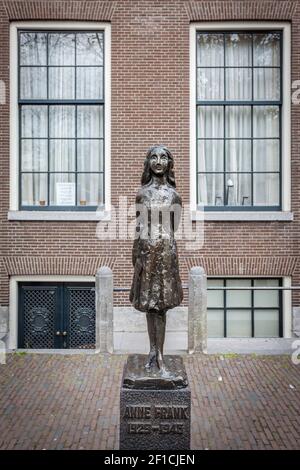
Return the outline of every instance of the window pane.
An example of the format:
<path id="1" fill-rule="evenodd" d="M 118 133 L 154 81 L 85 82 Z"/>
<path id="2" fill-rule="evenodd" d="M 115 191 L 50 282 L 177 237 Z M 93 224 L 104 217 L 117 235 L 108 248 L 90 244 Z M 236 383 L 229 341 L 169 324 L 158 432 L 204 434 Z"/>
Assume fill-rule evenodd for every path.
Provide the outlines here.
<path id="1" fill-rule="evenodd" d="M 252 35 L 245 33 L 228 33 L 226 35 L 225 44 L 226 48 L 225 53 L 225 62 L 227 66 L 252 66 Z"/>
<path id="2" fill-rule="evenodd" d="M 279 106 L 253 106 L 253 137 L 279 137 Z"/>
<path id="3" fill-rule="evenodd" d="M 253 163 L 254 171 L 279 171 L 279 140 L 253 140 Z"/>
<path id="4" fill-rule="evenodd" d="M 60 172 L 65 171 L 75 171 L 75 140 L 51 139 L 49 143 L 50 145 L 50 171 L 56 171 Z"/>
<path id="5" fill-rule="evenodd" d="M 224 66 L 224 35 L 222 34 L 211 33 L 211 34 L 203 33 L 197 35 L 197 62 L 198 66 Z"/>
<path id="6" fill-rule="evenodd" d="M 86 205 L 97 206 L 103 204 L 103 174 L 78 174 L 78 205 Z"/>
<path id="7" fill-rule="evenodd" d="M 48 151 L 47 149 L 48 145 L 48 141 L 39 139 L 31 140 L 32 139 L 22 140 L 21 146 L 22 158 L 22 171 L 48 171 L 48 157 L 47 159 Z"/>
<path id="8" fill-rule="evenodd" d="M 20 99 L 47 99 L 47 80 L 46 67 L 20 67 Z"/>
<path id="9" fill-rule="evenodd" d="M 252 337 L 251 326 L 251 310 L 227 310 L 227 337 Z"/>
<path id="10" fill-rule="evenodd" d="M 233 174 L 231 173 L 226 175 L 226 195 L 227 205 L 232 206 L 246 206 L 251 205 L 251 174 Z"/>
<path id="11" fill-rule="evenodd" d="M 254 66 L 280 66 L 280 33 L 254 33 L 253 38 Z"/>
<path id="12" fill-rule="evenodd" d="M 75 69 L 71 67 L 49 67 L 49 99 L 75 99 Z"/>
<path id="13" fill-rule="evenodd" d="M 226 115 L 226 137 L 232 138 L 251 137 L 251 106 L 226 106 L 225 117 Z"/>
<path id="14" fill-rule="evenodd" d="M 20 39 L 20 65 L 47 65 L 46 49 L 47 50 L 47 33 L 23 32 L 19 35 Z"/>
<path id="15" fill-rule="evenodd" d="M 253 177 L 254 192 L 253 197 L 253 201 L 254 205 L 271 206 L 275 206 L 279 205 L 279 174 L 254 174 Z"/>
<path id="16" fill-rule="evenodd" d="M 83 140 L 77 140 L 77 167 L 78 171 L 103 171 L 103 140 L 91 140 L 85 139 Z"/>
<path id="17" fill-rule="evenodd" d="M 276 68 L 257 68 L 253 70 L 253 77 L 254 83 L 253 82 L 254 91 L 254 100 L 268 100 L 275 101 L 280 100 L 280 70 Z"/>
<path id="18" fill-rule="evenodd" d="M 36 174 L 22 174 L 22 190 L 21 188 L 22 196 L 22 206 L 43 206 L 47 205 L 47 174 L 38 173 Z"/>
<path id="19" fill-rule="evenodd" d="M 226 140 L 226 170 L 232 172 L 251 171 L 251 140 Z"/>
<path id="20" fill-rule="evenodd" d="M 47 111 L 47 106 L 28 106 L 26 105 L 21 107 L 21 131 L 22 137 L 43 137 L 47 138 L 48 134 L 47 127 L 48 120 Z"/>
<path id="21" fill-rule="evenodd" d="M 49 106 L 50 130 L 50 137 L 57 138 L 64 138 L 68 137 L 70 138 L 75 137 L 75 106 Z"/>
<path id="22" fill-rule="evenodd" d="M 208 332 L 207 330 L 208 337 L 217 337 L 219 338 L 224 337 L 224 310 L 208 310 L 207 315 L 207 326 Z"/>
<path id="23" fill-rule="evenodd" d="M 228 290 L 227 293 L 227 307 L 247 307 L 251 308 L 251 290 L 244 290 L 246 291 L 240 290 L 232 291 Z M 251 280 L 247 279 L 237 279 L 229 280 L 229 278 L 226 282 L 226 287 L 251 287 Z"/>
<path id="24" fill-rule="evenodd" d="M 221 138 L 224 136 L 224 117 L 223 106 L 197 106 L 198 130 L 198 138 L 208 138 L 210 137 Z"/>
<path id="25" fill-rule="evenodd" d="M 210 309 L 211 307 L 218 308 L 224 308 L 224 291 L 222 290 L 208 290 L 207 293 L 207 305 Z M 210 287 L 223 287 L 224 285 L 223 280 L 217 279 L 208 279 L 207 282 L 207 286 Z"/>
<path id="26" fill-rule="evenodd" d="M 254 291 L 254 307 L 279 307 L 279 291 L 273 290 L 275 291 L 267 290 L 265 291 L 262 290 L 258 291 Z M 274 287 L 272 286 L 278 287 L 279 283 L 277 279 L 264 279 L 260 280 L 255 280 L 254 283 L 255 286 L 264 287 Z"/>
<path id="27" fill-rule="evenodd" d="M 224 205 L 223 200 L 223 174 L 198 174 L 198 204 L 201 205 L 220 206 Z"/>
<path id="28" fill-rule="evenodd" d="M 48 46 L 49 50 L 49 65 L 75 65 L 75 35 L 72 33 L 49 33 L 49 42 Z"/>
<path id="29" fill-rule="evenodd" d="M 76 70 L 77 75 L 76 80 L 76 95 L 77 99 L 103 99 L 103 67 L 77 67 Z"/>
<path id="30" fill-rule="evenodd" d="M 103 65 L 103 33 L 76 33 L 76 59 L 77 65 Z"/>
<path id="31" fill-rule="evenodd" d="M 75 174 L 64 174 L 58 173 L 56 174 L 50 174 L 50 205 L 65 206 L 70 206 L 75 205 Z"/>
<path id="32" fill-rule="evenodd" d="M 254 327 L 255 337 L 279 337 L 279 310 L 254 310 Z"/>
<path id="33" fill-rule="evenodd" d="M 78 138 L 96 138 L 103 137 L 103 106 L 78 106 L 77 111 L 77 134 Z"/>
<path id="34" fill-rule="evenodd" d="M 227 68 L 226 71 L 226 100 L 252 100 L 252 69 L 232 68 Z"/>
<path id="35" fill-rule="evenodd" d="M 198 100 L 224 100 L 224 73 L 223 69 L 218 69 L 215 68 L 211 69 L 197 69 L 197 92 Z"/>
<path id="36" fill-rule="evenodd" d="M 224 148 L 223 141 L 219 140 L 199 140 L 198 143 L 198 172 L 216 172 L 223 171 L 224 165 L 224 160 L 223 156 L 224 152 Z"/>

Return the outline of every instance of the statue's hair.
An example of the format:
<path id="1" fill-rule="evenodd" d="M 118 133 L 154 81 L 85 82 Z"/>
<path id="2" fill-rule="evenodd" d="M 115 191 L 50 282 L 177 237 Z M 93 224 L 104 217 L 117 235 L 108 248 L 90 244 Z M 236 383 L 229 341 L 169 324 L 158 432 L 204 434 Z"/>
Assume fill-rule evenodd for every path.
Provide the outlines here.
<path id="1" fill-rule="evenodd" d="M 157 144 L 158 145 L 151 146 L 148 151 L 144 163 L 144 168 L 142 176 L 141 181 L 142 186 L 146 185 L 150 182 L 152 178 L 152 174 L 150 166 L 150 158 L 154 150 L 159 149 L 164 151 L 168 157 L 168 167 L 166 173 L 166 177 L 167 181 L 171 186 L 176 187 L 175 178 L 173 167 L 174 165 L 174 161 L 173 156 L 169 149 L 163 145 Z"/>

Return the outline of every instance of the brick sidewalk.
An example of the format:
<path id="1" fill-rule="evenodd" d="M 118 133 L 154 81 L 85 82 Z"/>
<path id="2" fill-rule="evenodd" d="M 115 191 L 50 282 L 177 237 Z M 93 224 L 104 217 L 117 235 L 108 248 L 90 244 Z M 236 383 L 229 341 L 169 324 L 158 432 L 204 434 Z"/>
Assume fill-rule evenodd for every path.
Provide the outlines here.
<path id="1" fill-rule="evenodd" d="M 8 354 L 6 365 L 0 366 L 0 449 L 118 449 L 119 389 L 125 356 L 76 355 Z M 184 358 L 192 390 L 192 449 L 300 449 L 300 366 L 293 365 L 289 356 L 257 357 L 248 356 L 226 357 L 222 360 L 219 356 L 192 356 Z"/>

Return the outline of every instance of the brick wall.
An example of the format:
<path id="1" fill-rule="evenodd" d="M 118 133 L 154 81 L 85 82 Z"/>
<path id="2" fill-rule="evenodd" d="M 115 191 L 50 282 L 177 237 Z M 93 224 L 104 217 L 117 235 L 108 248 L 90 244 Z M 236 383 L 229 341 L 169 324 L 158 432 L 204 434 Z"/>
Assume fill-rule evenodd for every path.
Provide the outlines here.
<path id="1" fill-rule="evenodd" d="M 0 0 L 0 78 L 5 81 L 9 103 L 9 20 L 81 20 L 110 21 L 112 25 L 112 163 L 112 204 L 120 195 L 129 196 L 129 203 L 133 203 L 138 188 L 146 149 L 154 143 L 163 143 L 171 148 L 174 154 L 177 186 L 186 204 L 189 199 L 189 21 L 228 20 L 288 20 L 292 22 L 292 80 L 300 79 L 300 6 L 298 1 L 185 1 L 179 0 L 51 1 L 8 1 Z M 131 253 L 132 242 L 128 240 L 100 241 L 95 236 L 96 222 L 27 222 L 6 221 L 9 202 L 9 104 L 0 106 L 0 157 L 1 185 L 0 211 L 1 223 L 0 304 L 8 305 L 8 275 L 19 274 L 94 274 L 96 267 L 107 263 L 113 268 L 116 286 L 129 286 L 132 278 Z M 292 198 L 293 222 L 211 222 L 205 224 L 205 246 L 196 252 L 186 250 L 184 242 L 178 243 L 183 282 L 187 280 L 188 269 L 199 262 L 204 265 L 210 275 L 293 275 L 293 285 L 300 284 L 299 248 L 300 184 L 299 150 L 300 138 L 300 105 L 292 105 Z M 116 296 L 116 302 L 123 305 L 127 302 L 127 293 Z M 294 293 L 294 303 L 299 305 L 300 293 Z"/>

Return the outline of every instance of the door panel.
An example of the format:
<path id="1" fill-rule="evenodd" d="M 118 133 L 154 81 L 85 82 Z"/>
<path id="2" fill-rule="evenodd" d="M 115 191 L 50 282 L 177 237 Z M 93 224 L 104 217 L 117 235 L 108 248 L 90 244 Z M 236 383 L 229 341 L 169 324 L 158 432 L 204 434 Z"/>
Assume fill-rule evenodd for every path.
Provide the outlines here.
<path id="1" fill-rule="evenodd" d="M 19 347 L 36 349 L 53 348 L 95 348 L 95 290 L 93 284 L 63 283 L 22 283 L 19 287 Z"/>
<path id="2" fill-rule="evenodd" d="M 67 286 L 65 291 L 66 295 L 66 313 L 68 346 L 70 348 L 79 348 L 90 349 L 95 348 L 95 291 L 92 287 L 74 286 Z"/>
<path id="3" fill-rule="evenodd" d="M 57 317 L 56 314 L 59 297 L 59 292 L 56 286 L 32 286 L 24 285 L 21 289 L 20 302 L 22 313 L 19 324 L 19 343 L 20 347 L 27 348 L 41 349 L 59 347 L 55 345 L 56 341 L 55 334 Z"/>

